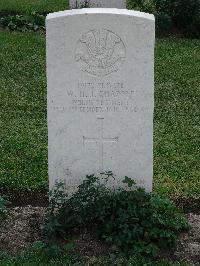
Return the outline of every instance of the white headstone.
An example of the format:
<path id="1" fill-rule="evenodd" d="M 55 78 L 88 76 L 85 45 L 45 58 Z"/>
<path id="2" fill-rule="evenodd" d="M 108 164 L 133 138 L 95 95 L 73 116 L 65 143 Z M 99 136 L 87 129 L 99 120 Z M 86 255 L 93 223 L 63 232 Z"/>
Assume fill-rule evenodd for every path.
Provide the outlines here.
<path id="1" fill-rule="evenodd" d="M 72 9 L 79 8 L 89 7 L 92 8 L 117 8 L 121 9 L 126 8 L 126 0 L 70 0 L 70 6 Z"/>
<path id="2" fill-rule="evenodd" d="M 48 91 L 48 132 L 49 170 L 50 188 L 54 185 L 56 180 L 65 180 L 66 186 L 69 191 L 73 190 L 83 179 L 86 175 L 98 172 L 112 171 L 116 176 L 116 186 L 122 186 L 122 177 L 127 176 L 136 180 L 138 185 L 144 187 L 147 191 L 151 191 L 152 187 L 153 161 L 153 124 L 154 88 L 154 16 L 139 12 L 115 9 L 79 9 L 49 14 L 47 18 L 47 69 Z"/>

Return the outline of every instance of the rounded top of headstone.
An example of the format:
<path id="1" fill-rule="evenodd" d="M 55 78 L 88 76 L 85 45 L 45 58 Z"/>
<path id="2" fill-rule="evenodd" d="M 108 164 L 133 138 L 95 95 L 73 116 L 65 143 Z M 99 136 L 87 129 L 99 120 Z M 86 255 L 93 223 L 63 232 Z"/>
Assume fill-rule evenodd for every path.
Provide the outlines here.
<path id="1" fill-rule="evenodd" d="M 102 14 L 119 15 L 123 15 L 128 16 L 141 18 L 150 20 L 155 21 L 155 18 L 153 14 L 146 13 L 138 11 L 124 9 L 110 8 L 85 8 L 81 9 L 75 9 L 57 12 L 52 13 L 48 14 L 46 18 L 47 20 L 65 17 L 68 16 L 78 15 L 97 14 Z"/>

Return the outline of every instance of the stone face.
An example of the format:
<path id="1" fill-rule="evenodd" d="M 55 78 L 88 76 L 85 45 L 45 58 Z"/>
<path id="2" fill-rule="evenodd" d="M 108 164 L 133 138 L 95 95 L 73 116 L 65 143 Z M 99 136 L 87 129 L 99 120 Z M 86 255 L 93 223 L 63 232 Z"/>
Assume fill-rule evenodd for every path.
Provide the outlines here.
<path id="1" fill-rule="evenodd" d="M 152 188 L 153 162 L 153 119 L 154 97 L 154 19 L 153 15 L 133 11 L 114 9 L 80 9 L 49 14 L 46 21 L 47 31 L 47 70 L 48 92 L 48 132 L 49 172 L 50 188 L 54 185 L 56 180 L 65 180 L 67 190 L 72 192 L 86 175 L 99 172 L 112 171 L 115 175 L 115 186 L 121 186 L 123 177 L 127 176 L 136 180 L 138 185 L 144 187 L 150 192 Z"/>
<path id="2" fill-rule="evenodd" d="M 87 7 L 94 8 L 117 8 L 121 9 L 126 8 L 126 0 L 70 0 L 70 6 L 72 9 L 79 8 L 83 8 Z"/>

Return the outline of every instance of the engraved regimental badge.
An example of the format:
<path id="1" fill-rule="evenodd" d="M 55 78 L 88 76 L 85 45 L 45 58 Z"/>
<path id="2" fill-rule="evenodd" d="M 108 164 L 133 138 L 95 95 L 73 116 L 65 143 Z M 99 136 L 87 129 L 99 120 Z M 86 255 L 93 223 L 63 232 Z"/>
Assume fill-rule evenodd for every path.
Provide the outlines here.
<path id="1" fill-rule="evenodd" d="M 120 37 L 116 34 L 111 31 L 104 29 L 99 29 L 95 30 L 92 30 L 82 35 L 80 39 L 78 40 L 75 53 L 75 59 L 81 70 L 90 74 L 101 77 L 105 76 L 113 72 L 118 71 L 125 59 L 126 53 L 124 44 Z"/>

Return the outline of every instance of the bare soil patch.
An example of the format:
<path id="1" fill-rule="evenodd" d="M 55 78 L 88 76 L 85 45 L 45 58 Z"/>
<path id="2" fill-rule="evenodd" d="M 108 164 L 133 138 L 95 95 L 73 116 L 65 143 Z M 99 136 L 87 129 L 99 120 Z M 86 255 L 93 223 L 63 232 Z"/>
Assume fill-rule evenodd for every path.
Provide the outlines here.
<path id="1" fill-rule="evenodd" d="M 32 243 L 36 241 L 42 240 L 42 233 L 41 226 L 44 222 L 46 209 L 43 207 L 35 207 L 28 206 L 24 207 L 18 207 L 10 208 L 7 218 L 0 223 L 0 250 L 1 250 L 13 253 L 31 247 Z"/>
<path id="2" fill-rule="evenodd" d="M 176 249 L 175 249 L 174 253 L 174 257 L 182 261 L 186 261 L 192 265 L 200 265 L 200 215 L 198 215 L 190 213 L 190 214 L 186 215 L 191 225 L 191 229 L 188 233 L 182 234 L 177 243 Z"/>

